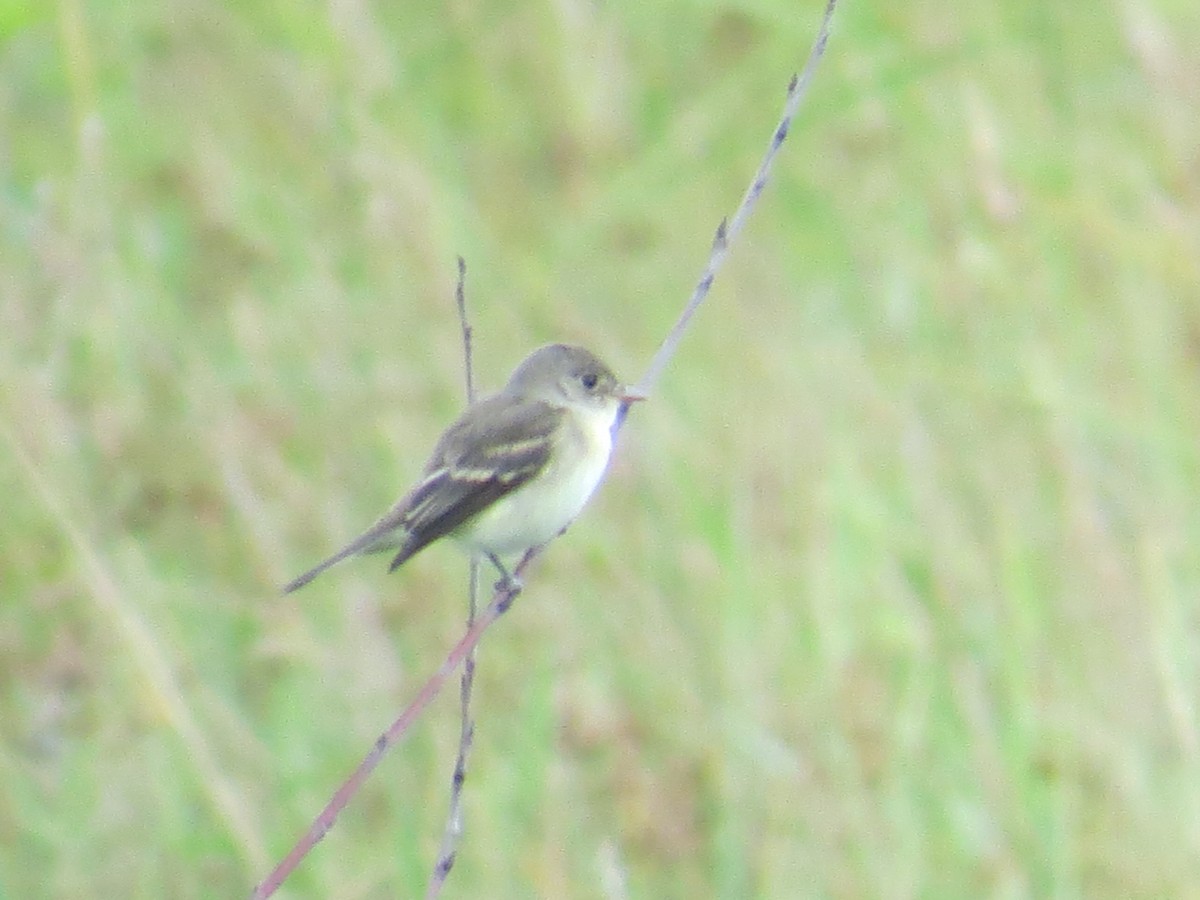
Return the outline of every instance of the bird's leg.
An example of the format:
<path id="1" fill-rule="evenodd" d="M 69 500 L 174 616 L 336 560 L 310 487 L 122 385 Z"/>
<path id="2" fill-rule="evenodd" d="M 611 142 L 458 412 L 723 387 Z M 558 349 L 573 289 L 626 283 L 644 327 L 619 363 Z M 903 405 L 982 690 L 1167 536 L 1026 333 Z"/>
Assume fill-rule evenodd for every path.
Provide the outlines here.
<path id="1" fill-rule="evenodd" d="M 511 575 L 496 555 L 488 552 L 487 557 L 500 573 L 501 577 L 494 587 L 495 591 L 503 591 L 515 594 L 523 589 L 523 583 L 518 579 Z"/>

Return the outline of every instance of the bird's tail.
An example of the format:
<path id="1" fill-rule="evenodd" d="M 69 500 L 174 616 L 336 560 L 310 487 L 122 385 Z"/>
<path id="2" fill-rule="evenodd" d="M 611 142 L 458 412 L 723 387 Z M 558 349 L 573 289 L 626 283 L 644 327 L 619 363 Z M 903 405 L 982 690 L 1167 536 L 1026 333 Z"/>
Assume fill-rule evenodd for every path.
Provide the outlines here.
<path id="1" fill-rule="evenodd" d="M 297 577 L 284 586 L 283 593 L 290 593 L 306 585 L 326 570 L 347 558 L 358 553 L 362 548 L 358 546 L 356 541 L 311 569 Z"/>
<path id="2" fill-rule="evenodd" d="M 397 526 L 397 516 L 390 514 L 383 518 L 370 529 L 333 555 L 291 581 L 283 589 L 283 593 L 290 593 L 306 585 L 326 570 L 352 556 L 362 553 L 370 553 L 390 549 L 404 542 L 403 529 Z"/>
<path id="3" fill-rule="evenodd" d="M 366 531 L 332 556 L 288 583 L 283 589 L 283 593 L 290 593 L 306 585 L 327 569 L 354 555 L 388 550 L 408 544 L 410 538 L 406 524 L 412 500 L 412 493 L 400 500 Z"/>

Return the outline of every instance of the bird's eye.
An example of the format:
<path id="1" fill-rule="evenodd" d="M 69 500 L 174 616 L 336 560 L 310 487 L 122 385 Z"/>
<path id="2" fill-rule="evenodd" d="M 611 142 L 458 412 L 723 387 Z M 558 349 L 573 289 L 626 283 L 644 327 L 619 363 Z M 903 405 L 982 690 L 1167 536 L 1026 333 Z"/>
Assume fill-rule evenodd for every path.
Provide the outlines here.
<path id="1" fill-rule="evenodd" d="M 592 372 L 587 372 L 582 374 L 581 381 L 586 390 L 594 390 L 598 382 L 598 376 Z"/>

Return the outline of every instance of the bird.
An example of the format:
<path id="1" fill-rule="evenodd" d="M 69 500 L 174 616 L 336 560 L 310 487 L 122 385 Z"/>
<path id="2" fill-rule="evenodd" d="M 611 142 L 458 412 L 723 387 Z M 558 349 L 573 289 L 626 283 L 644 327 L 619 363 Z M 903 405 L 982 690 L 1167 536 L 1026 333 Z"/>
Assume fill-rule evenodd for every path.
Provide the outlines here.
<path id="1" fill-rule="evenodd" d="M 368 529 L 337 552 L 283 586 L 286 594 L 305 586 L 332 566 L 356 555 L 394 551 L 388 572 L 396 570 L 428 545 L 448 535 L 473 556 L 488 558 L 502 576 L 498 586 L 518 586 L 500 558 L 539 547 L 563 532 L 580 513 L 604 476 L 613 448 L 615 426 L 622 409 L 647 397 L 635 388 L 620 382 L 606 364 L 585 347 L 556 343 L 537 348 L 518 365 L 501 391 L 475 402 L 441 435 L 418 482 Z"/>

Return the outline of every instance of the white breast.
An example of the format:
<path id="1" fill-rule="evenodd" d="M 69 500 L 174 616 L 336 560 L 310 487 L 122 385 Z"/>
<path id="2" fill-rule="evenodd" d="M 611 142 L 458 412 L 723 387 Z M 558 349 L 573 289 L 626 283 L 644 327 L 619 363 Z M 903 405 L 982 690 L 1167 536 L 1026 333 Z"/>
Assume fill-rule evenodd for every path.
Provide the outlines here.
<path id="1" fill-rule="evenodd" d="M 588 411 L 571 419 L 577 426 L 567 429 L 553 455 L 553 460 L 538 477 L 527 483 L 480 514 L 455 536 L 471 551 L 506 556 L 546 543 L 568 526 L 579 514 L 603 477 L 612 451 L 612 429 L 618 405 L 615 401 L 608 407 Z"/>

